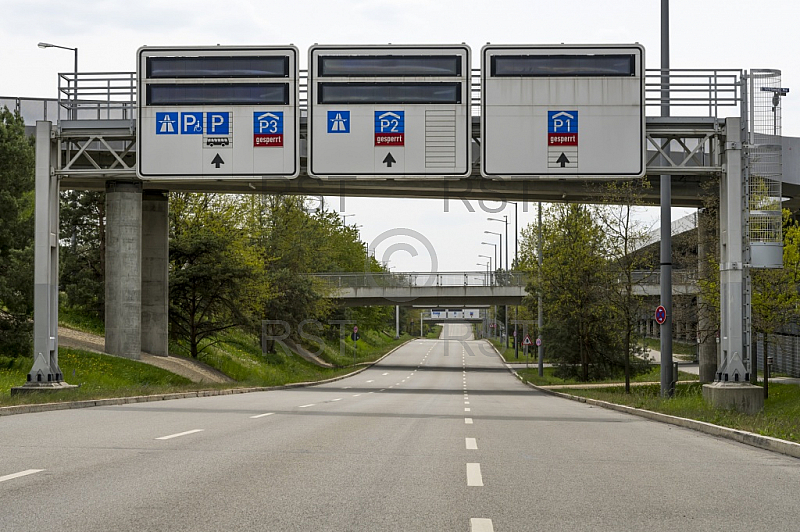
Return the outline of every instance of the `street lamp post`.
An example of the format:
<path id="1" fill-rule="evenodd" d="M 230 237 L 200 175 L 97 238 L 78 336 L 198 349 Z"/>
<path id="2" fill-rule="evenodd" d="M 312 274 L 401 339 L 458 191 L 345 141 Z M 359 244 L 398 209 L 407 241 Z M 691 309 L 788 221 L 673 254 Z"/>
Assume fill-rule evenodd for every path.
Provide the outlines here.
<path id="1" fill-rule="evenodd" d="M 480 244 L 486 245 L 490 245 L 494 247 L 494 265 L 496 269 L 497 261 L 497 244 L 496 244 L 489 242 L 483 242 Z M 492 280 L 494 277 L 494 269 L 490 268 L 492 275 Z M 494 284 L 493 281 L 492 284 Z"/>
<path id="2" fill-rule="evenodd" d="M 73 120 L 77 119 L 77 88 L 78 66 L 78 47 L 69 47 L 43 42 L 39 42 L 37 46 L 42 49 L 49 48 L 58 48 L 68 50 L 72 50 L 74 53 L 74 75 L 72 93 L 72 107 L 70 115 Z"/>
<path id="3" fill-rule="evenodd" d="M 488 231 L 484 231 L 485 234 L 492 234 L 498 236 L 499 242 L 499 248 L 500 262 L 495 261 L 495 267 L 498 268 L 502 266 L 503 248 L 503 241 L 502 234 L 497 232 Z"/>
<path id="4" fill-rule="evenodd" d="M 508 235 L 508 215 L 503 215 L 503 219 L 495 218 L 487 218 L 488 221 L 496 221 L 501 222 L 505 224 L 505 238 L 506 244 L 505 265 L 505 269 L 507 272 L 509 268 L 508 261 L 508 250 L 509 246 Z M 501 261 L 502 259 L 502 237 L 501 239 Z M 499 234 L 497 233 L 491 233 L 494 234 Z"/>
<path id="5" fill-rule="evenodd" d="M 505 239 L 506 243 L 505 264 L 505 270 L 504 275 L 501 279 L 502 284 L 506 285 L 507 281 L 506 276 L 508 271 L 508 250 L 509 246 L 508 239 L 508 216 L 503 214 L 503 219 L 487 218 L 488 221 L 497 221 L 505 223 Z M 505 346 L 508 347 L 509 340 L 508 329 L 508 305 L 504 305 L 504 316 Z M 500 240 L 500 259 L 503 261 L 502 246 L 503 239 L 501 235 Z M 490 232 L 487 233 L 498 234 Z"/>

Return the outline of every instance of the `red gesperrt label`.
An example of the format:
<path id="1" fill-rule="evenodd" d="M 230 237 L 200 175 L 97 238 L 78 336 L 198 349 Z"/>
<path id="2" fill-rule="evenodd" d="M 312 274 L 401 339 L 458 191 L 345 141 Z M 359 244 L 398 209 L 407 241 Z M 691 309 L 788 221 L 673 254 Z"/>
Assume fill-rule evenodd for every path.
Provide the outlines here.
<path id="1" fill-rule="evenodd" d="M 375 133 L 375 146 L 404 146 L 404 133 L 393 133 L 389 134 L 379 133 Z"/>
<path id="2" fill-rule="evenodd" d="M 254 134 L 254 147 L 283 147 L 283 134 Z"/>
<path id="3" fill-rule="evenodd" d="M 548 146 L 578 146 L 578 133 L 561 134 L 563 133 L 548 133 Z"/>

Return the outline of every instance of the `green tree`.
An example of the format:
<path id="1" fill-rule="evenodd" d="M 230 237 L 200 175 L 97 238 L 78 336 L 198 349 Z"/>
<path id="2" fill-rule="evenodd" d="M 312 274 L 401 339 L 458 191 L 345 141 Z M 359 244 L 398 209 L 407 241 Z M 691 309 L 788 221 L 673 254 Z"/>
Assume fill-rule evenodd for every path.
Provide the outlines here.
<path id="1" fill-rule="evenodd" d="M 774 334 L 782 327 L 797 320 L 799 316 L 800 298 L 798 294 L 798 285 L 800 281 L 800 224 L 791 215 L 789 210 L 783 209 L 783 268 L 775 269 L 751 269 L 752 297 L 752 323 L 754 332 L 764 334 L 764 357 L 767 356 L 769 339 L 769 335 Z M 757 368 L 753 366 L 753 374 L 757 373 Z"/>
<path id="2" fill-rule="evenodd" d="M 620 331 L 617 323 L 608 317 L 613 313 L 609 303 L 609 292 L 612 288 L 607 259 L 607 247 L 602 230 L 592 209 L 584 205 L 570 204 L 556 204 L 545 211 L 542 233 L 543 264 L 540 271 L 537 262 L 527 261 L 532 273 L 528 288 L 528 293 L 537 293 L 541 288 L 544 298 L 546 322 L 542 335 L 550 356 L 558 360 L 560 375 L 574 376 L 584 381 L 605 376 L 618 370 L 622 366 Z M 530 227 L 524 232 L 527 250 L 535 250 L 535 231 Z M 531 313 L 535 315 L 535 301 L 528 301 Z"/>
<path id="3" fill-rule="evenodd" d="M 231 328 L 249 324 L 260 301 L 263 285 L 263 275 L 258 258 L 241 225 L 242 213 L 236 204 L 235 197 L 209 194 L 172 194 L 170 209 L 171 228 L 170 249 L 170 313 L 171 335 L 186 342 L 190 356 L 196 358 L 206 349 L 216 343 L 219 333 Z"/>
<path id="4" fill-rule="evenodd" d="M 61 194 L 60 265 L 60 289 L 66 296 L 62 304 L 69 307 L 78 308 L 104 320 L 105 234 L 105 193 L 96 191 L 68 191 Z"/>
<path id="5" fill-rule="evenodd" d="M 32 350 L 32 324 L 30 320 L 33 310 L 33 260 L 35 155 L 33 139 L 26 137 L 23 118 L 17 113 L 12 113 L 4 106 L 0 111 L 0 206 L 0 294 L 0 355 L 16 357 L 29 355 Z"/>
<path id="6" fill-rule="evenodd" d="M 636 327 L 642 307 L 642 298 L 633 293 L 639 280 L 634 277 L 634 272 L 645 265 L 643 255 L 634 253 L 647 238 L 647 228 L 635 216 L 636 206 L 642 203 L 642 196 L 650 184 L 645 180 L 611 182 L 604 187 L 604 205 L 598 211 L 604 234 L 610 271 L 617 285 L 608 291 L 610 305 L 613 318 L 622 326 L 623 338 L 622 348 L 624 358 L 625 392 L 630 394 L 631 357 L 644 355 L 644 348 L 637 340 Z"/>

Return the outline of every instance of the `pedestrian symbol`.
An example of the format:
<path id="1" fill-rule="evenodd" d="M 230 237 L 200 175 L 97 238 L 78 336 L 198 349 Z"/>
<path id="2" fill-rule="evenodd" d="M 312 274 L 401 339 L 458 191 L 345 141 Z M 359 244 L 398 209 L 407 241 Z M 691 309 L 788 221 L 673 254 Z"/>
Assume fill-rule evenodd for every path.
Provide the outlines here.
<path id="1" fill-rule="evenodd" d="M 177 126 L 178 122 L 178 112 L 156 112 L 156 134 L 160 135 L 163 134 L 178 134 L 178 130 Z"/>
<path id="2" fill-rule="evenodd" d="M 350 133 L 350 111 L 328 111 L 328 124 L 327 133 Z"/>

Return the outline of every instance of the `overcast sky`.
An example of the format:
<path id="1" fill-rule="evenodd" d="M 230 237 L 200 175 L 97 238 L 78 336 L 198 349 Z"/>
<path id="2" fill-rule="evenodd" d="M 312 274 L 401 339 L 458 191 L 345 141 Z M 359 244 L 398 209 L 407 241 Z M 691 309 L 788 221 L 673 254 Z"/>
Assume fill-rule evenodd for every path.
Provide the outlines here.
<path id="1" fill-rule="evenodd" d="M 57 73 L 72 71 L 72 51 L 37 48 L 38 41 L 78 48 L 80 72 L 134 72 L 136 50 L 143 45 L 279 45 L 292 43 L 301 49 L 301 69 L 307 66 L 307 48 L 312 44 L 438 44 L 467 43 L 473 50 L 473 67 L 479 67 L 479 49 L 487 42 L 502 44 L 642 43 L 646 50 L 646 67 L 660 67 L 660 0 L 573 0 L 569 2 L 493 0 L 484 2 L 443 0 L 277 1 L 266 2 L 187 0 L 95 0 L 91 2 L 55 2 L 51 0 L 0 0 L 3 30 L 0 34 L 0 96 L 57 97 Z M 671 68 L 773 68 L 782 70 L 782 86 L 793 89 L 783 103 L 783 133 L 800 137 L 800 97 L 797 25 L 800 18 L 800 2 L 787 0 L 760 2 L 737 0 L 671 0 Z M 344 205 L 348 223 L 361 225 L 362 238 L 369 243 L 383 238 L 376 257 L 387 260 L 394 271 L 429 271 L 433 262 L 418 236 L 384 238 L 386 231 L 403 227 L 423 235 L 434 249 L 439 271 L 478 270 L 478 254 L 492 255 L 492 248 L 482 244 L 485 230 L 501 232 L 504 224 L 485 220 L 506 213 L 513 222 L 513 206 L 495 214 L 485 212 L 480 205 L 438 200 L 387 200 L 346 197 Z M 535 220 L 535 204 L 520 207 L 520 227 Z M 650 208 L 641 218 L 656 224 L 659 210 Z M 402 249 L 396 243 L 404 243 L 419 251 L 417 257 Z M 674 209 L 673 220 L 690 210 Z M 503 205 L 486 203 L 493 211 Z"/>

